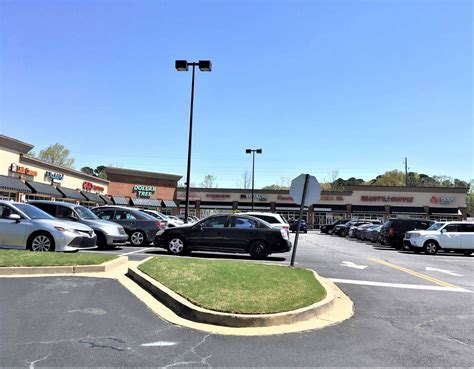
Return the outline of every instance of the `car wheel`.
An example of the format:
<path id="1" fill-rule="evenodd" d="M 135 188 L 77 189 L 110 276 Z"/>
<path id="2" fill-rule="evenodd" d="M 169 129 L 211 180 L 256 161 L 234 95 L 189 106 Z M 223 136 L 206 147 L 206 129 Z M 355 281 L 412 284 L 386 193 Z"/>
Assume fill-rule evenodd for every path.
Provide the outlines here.
<path id="1" fill-rule="evenodd" d="M 28 243 L 28 247 L 31 251 L 40 252 L 54 251 L 55 247 L 54 240 L 52 236 L 46 233 L 37 233 L 31 237 Z"/>
<path id="2" fill-rule="evenodd" d="M 437 252 L 439 248 L 439 246 L 437 242 L 432 240 L 428 240 L 424 245 L 424 250 L 426 254 L 431 255 L 435 255 Z"/>
<path id="3" fill-rule="evenodd" d="M 96 234 L 97 240 L 97 244 L 98 248 L 104 250 L 110 248 L 107 244 L 107 240 L 104 234 L 100 232 L 95 232 Z M 110 247 L 111 248 L 114 248 L 114 246 L 113 246 Z"/>
<path id="4" fill-rule="evenodd" d="M 174 236 L 169 239 L 168 244 L 168 252 L 174 255 L 182 255 L 186 252 L 185 244 L 183 239 L 177 236 Z"/>
<path id="5" fill-rule="evenodd" d="M 133 246 L 142 246 L 146 241 L 146 236 L 144 232 L 142 231 L 136 230 L 138 231 L 134 231 L 130 236 L 130 241 Z"/>
<path id="6" fill-rule="evenodd" d="M 263 259 L 267 257 L 269 253 L 267 247 L 266 243 L 262 241 L 254 241 L 250 246 L 249 251 L 252 258 L 257 259 Z"/>
<path id="7" fill-rule="evenodd" d="M 465 251 L 464 254 L 465 256 L 469 256 L 474 252 L 471 250 L 467 251 Z"/>

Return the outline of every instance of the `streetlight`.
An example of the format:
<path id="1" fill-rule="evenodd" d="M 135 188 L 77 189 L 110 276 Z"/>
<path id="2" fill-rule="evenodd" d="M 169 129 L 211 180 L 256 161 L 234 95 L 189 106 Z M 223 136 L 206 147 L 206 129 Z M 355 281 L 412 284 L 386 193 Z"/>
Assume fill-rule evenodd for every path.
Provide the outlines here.
<path id="1" fill-rule="evenodd" d="M 195 70 L 195 66 L 198 66 L 202 72 L 210 72 L 212 69 L 212 64 L 210 60 L 200 60 L 197 62 L 189 62 L 185 60 L 175 60 L 175 67 L 177 71 L 188 71 L 188 67 L 192 65 L 192 76 L 191 97 L 190 114 L 189 137 L 188 150 L 187 169 L 186 186 L 185 209 L 185 217 L 184 221 L 186 224 L 188 220 L 189 200 L 190 178 L 191 157 L 192 135 L 193 112 L 194 92 Z"/>
<path id="2" fill-rule="evenodd" d="M 252 177 L 252 195 L 251 193 L 252 201 L 252 212 L 254 209 L 254 178 L 255 160 L 255 153 L 260 154 L 262 154 L 262 150 L 261 148 L 259 149 L 247 149 L 245 150 L 246 154 L 251 154 L 252 152 L 253 158 Z"/>

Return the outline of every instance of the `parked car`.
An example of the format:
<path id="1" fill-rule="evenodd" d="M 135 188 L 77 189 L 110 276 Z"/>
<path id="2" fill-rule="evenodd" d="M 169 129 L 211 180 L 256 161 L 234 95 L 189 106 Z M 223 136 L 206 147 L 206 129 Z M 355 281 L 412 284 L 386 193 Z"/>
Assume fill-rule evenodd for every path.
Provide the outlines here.
<path id="1" fill-rule="evenodd" d="M 381 231 L 382 225 L 378 225 L 368 229 L 364 232 L 364 238 L 369 241 L 374 242 L 374 243 L 379 241 L 380 229 Z"/>
<path id="2" fill-rule="evenodd" d="M 264 258 L 271 254 L 289 252 L 292 246 L 287 231 L 281 228 L 277 228 L 258 218 L 244 214 L 220 214 L 210 216 L 196 223 L 159 231 L 155 245 L 168 250 L 170 254 L 181 255 L 193 251 L 208 251 L 238 253 L 249 253 L 253 258 L 260 259 Z"/>
<path id="3" fill-rule="evenodd" d="M 154 210 L 144 209 L 140 209 L 142 212 L 152 216 L 157 219 L 161 221 L 165 224 L 165 228 L 170 228 L 180 226 L 184 224 L 184 222 L 183 221 L 174 219 L 158 211 Z"/>
<path id="4" fill-rule="evenodd" d="M 360 240 L 364 240 L 365 238 L 365 232 L 368 231 L 366 230 L 379 226 L 371 223 L 369 223 L 361 225 L 355 228 L 354 237 Z"/>
<path id="5" fill-rule="evenodd" d="M 56 219 L 47 213 L 36 207 L 29 204 L 6 201 L 0 201 L 0 245 L 17 248 L 24 248 L 34 251 L 55 251 L 72 252 L 81 249 L 96 248 L 96 237 L 93 230 L 87 225 L 76 222 L 60 220 Z"/>
<path id="6" fill-rule="evenodd" d="M 357 238 L 358 233 L 359 231 L 359 227 L 371 225 L 372 224 L 367 221 L 363 221 L 365 222 L 359 222 L 350 227 L 348 233 L 348 237 L 353 238 Z"/>
<path id="7" fill-rule="evenodd" d="M 265 221 L 275 227 L 285 229 L 288 233 L 289 235 L 289 230 L 290 226 L 287 220 L 279 214 L 275 213 L 265 212 L 245 212 L 247 213 L 242 213 L 244 214 L 258 218 Z"/>
<path id="8" fill-rule="evenodd" d="M 28 203 L 37 207 L 46 212 L 57 219 L 68 220 L 85 224 L 94 230 L 99 248 L 105 249 L 110 247 L 112 248 L 120 245 L 124 245 L 128 239 L 128 236 L 122 226 L 112 222 L 100 219 L 91 211 L 87 208 L 79 205 L 57 201 L 31 200 Z"/>
<path id="9" fill-rule="evenodd" d="M 129 238 L 130 243 L 135 246 L 141 246 L 153 242 L 158 231 L 165 228 L 165 225 L 160 221 L 150 215 L 144 213 L 134 208 L 119 206 L 114 206 L 106 205 L 91 209 L 100 219 L 107 220 L 120 224 L 125 230 Z"/>
<path id="10" fill-rule="evenodd" d="M 295 220 L 294 220 L 290 223 L 289 224 L 291 233 L 292 232 L 296 232 L 296 231 L 298 228 L 298 219 Z M 299 228 L 301 232 L 307 233 L 307 225 L 306 221 L 302 219 L 300 223 L 300 227 Z"/>
<path id="11" fill-rule="evenodd" d="M 344 224 L 340 224 L 335 227 L 334 230 L 333 234 L 343 237 L 347 236 L 351 227 L 356 227 L 363 224 L 367 224 L 369 223 L 376 224 L 380 224 L 382 223 L 378 220 L 363 220 L 353 219 Z"/>
<path id="12" fill-rule="evenodd" d="M 332 234 L 335 226 L 339 225 L 340 224 L 344 224 L 348 222 L 350 220 L 345 219 L 343 220 L 338 220 L 331 224 L 326 224 L 321 226 L 320 228 L 320 232 L 323 233 L 328 234 Z"/>
<path id="13" fill-rule="evenodd" d="M 177 217 L 181 222 L 182 220 L 183 224 L 191 224 L 196 223 L 196 220 L 190 216 L 188 214 L 187 223 L 183 222 L 185 221 L 185 216 L 182 214 L 179 215 L 177 215 Z"/>
<path id="14" fill-rule="evenodd" d="M 409 231 L 405 233 L 403 244 L 416 253 L 423 251 L 427 254 L 434 255 L 440 250 L 449 251 L 455 251 L 462 252 L 466 255 L 471 255 L 474 251 L 474 222 L 438 222 L 433 224 L 425 230 Z"/>
<path id="15" fill-rule="evenodd" d="M 403 244 L 403 240 L 406 232 L 413 230 L 424 230 L 430 227 L 434 223 L 433 221 L 418 219 L 408 219 L 392 218 L 385 222 L 381 230 L 380 237 L 381 244 L 382 243 L 397 249 L 401 249 Z"/>

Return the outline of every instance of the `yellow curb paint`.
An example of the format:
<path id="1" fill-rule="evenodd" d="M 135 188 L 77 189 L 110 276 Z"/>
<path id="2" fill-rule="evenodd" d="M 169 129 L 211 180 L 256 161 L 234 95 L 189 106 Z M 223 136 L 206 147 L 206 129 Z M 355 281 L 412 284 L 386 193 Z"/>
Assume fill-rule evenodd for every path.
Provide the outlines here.
<path id="1" fill-rule="evenodd" d="M 428 281 L 433 283 L 444 287 L 458 289 L 459 287 L 424 274 L 393 264 L 389 262 L 374 258 L 369 258 L 369 260 L 373 261 L 386 266 L 393 268 L 411 275 Z"/>

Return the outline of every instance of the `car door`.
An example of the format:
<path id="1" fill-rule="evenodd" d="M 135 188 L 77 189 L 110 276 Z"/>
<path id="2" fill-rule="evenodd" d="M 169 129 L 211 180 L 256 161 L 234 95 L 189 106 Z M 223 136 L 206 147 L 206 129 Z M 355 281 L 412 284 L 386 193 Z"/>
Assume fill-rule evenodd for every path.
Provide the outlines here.
<path id="1" fill-rule="evenodd" d="M 123 226 L 126 230 L 131 231 L 136 229 L 137 225 L 137 220 L 135 216 L 129 211 L 120 209 L 117 209 L 114 214 L 113 221 Z"/>
<path id="2" fill-rule="evenodd" d="M 447 249 L 459 249 L 461 246 L 461 237 L 462 233 L 460 227 L 460 225 L 456 223 L 452 223 L 447 225 L 442 229 L 440 234 L 439 241 L 441 247 Z"/>
<path id="3" fill-rule="evenodd" d="M 5 246 L 19 248 L 26 248 L 26 232 L 28 228 L 29 223 L 27 219 L 23 219 L 19 222 L 8 218 L 12 213 L 22 216 L 11 207 L 7 205 L 0 204 L 0 245 Z"/>
<path id="4" fill-rule="evenodd" d="M 470 250 L 474 250 L 474 224 L 462 224 L 461 229 L 462 233 L 461 238 L 461 248 L 464 249 Z"/>
<path id="5" fill-rule="evenodd" d="M 246 250 L 249 243 L 252 239 L 256 239 L 258 234 L 257 234 L 259 227 L 259 223 L 255 220 L 244 217 L 235 216 L 231 216 L 229 220 L 228 225 L 225 230 L 226 236 L 226 245 L 231 248 L 234 248 L 238 250 Z"/>
<path id="6" fill-rule="evenodd" d="M 190 242 L 194 248 L 207 249 L 214 249 L 223 247 L 227 244 L 225 229 L 227 223 L 228 217 L 226 214 L 221 216 L 212 216 L 192 228 L 192 230 L 188 236 Z"/>

